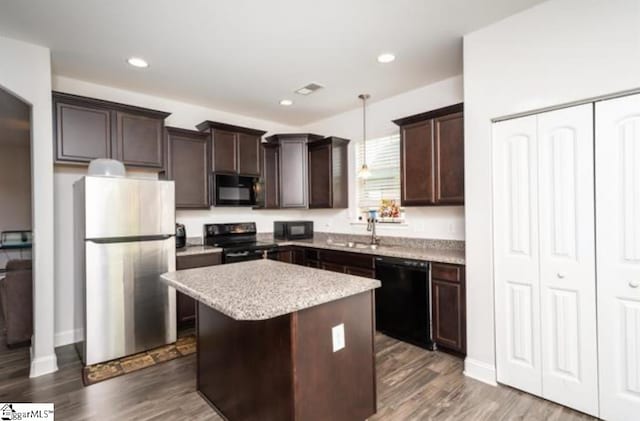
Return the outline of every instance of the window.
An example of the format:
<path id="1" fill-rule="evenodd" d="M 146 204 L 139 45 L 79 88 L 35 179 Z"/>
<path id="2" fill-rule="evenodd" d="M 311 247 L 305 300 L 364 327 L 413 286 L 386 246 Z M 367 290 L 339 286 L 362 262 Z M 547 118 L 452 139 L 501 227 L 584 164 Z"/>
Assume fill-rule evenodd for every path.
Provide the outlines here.
<path id="1" fill-rule="evenodd" d="M 379 208 L 381 199 L 396 200 L 399 204 L 400 198 L 400 139 L 399 134 L 376 139 L 367 140 L 366 147 L 366 162 L 370 171 L 370 177 L 366 180 L 358 178 L 357 185 L 357 205 L 362 210 L 367 210 L 370 208 Z M 362 165 L 363 161 L 364 150 L 362 140 L 358 145 L 356 156 L 356 174 Z"/>

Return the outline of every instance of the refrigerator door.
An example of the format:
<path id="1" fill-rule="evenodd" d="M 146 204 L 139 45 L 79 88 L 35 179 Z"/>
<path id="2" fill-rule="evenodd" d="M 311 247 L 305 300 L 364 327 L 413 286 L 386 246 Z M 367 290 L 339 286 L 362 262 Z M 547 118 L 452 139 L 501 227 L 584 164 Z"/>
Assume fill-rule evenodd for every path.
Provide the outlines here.
<path id="1" fill-rule="evenodd" d="M 167 285 L 160 279 L 160 275 L 166 272 L 175 270 L 175 238 L 171 237 L 166 239 L 136 242 L 105 242 L 85 241 L 86 260 L 85 313 L 85 331 L 84 356 L 85 364 L 89 365 L 133 354 L 172 342 L 176 339 L 175 290 Z"/>
<path id="2" fill-rule="evenodd" d="M 100 239 L 146 237 L 175 234 L 175 215 L 174 182 L 153 180 L 104 177 L 86 177 L 79 182 L 84 183 L 84 188 L 79 189 L 85 208 L 85 239 Z"/>

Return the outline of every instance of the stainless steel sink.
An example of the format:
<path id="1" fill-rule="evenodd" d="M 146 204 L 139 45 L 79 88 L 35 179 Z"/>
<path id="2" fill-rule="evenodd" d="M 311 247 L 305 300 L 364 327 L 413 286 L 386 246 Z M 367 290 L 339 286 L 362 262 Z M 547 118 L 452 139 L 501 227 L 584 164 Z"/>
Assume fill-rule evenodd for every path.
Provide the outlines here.
<path id="1" fill-rule="evenodd" d="M 345 242 L 347 243 L 328 241 L 327 243 L 334 246 L 350 248 L 357 249 L 368 249 L 375 250 L 379 247 L 378 246 L 377 244 L 373 244 L 358 242 Z"/>

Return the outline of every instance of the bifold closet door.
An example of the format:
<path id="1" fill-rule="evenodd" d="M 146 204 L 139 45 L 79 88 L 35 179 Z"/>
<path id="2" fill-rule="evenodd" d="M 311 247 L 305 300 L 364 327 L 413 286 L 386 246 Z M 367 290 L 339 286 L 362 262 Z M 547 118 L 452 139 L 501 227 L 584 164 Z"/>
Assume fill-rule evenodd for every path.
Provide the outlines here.
<path id="1" fill-rule="evenodd" d="M 536 395 L 542 395 L 542 371 L 540 337 L 540 314 L 538 218 L 537 116 L 530 116 L 497 123 L 493 125 L 493 181 L 495 306 L 497 377 L 498 381 Z"/>
<path id="2" fill-rule="evenodd" d="M 625 420 L 640 419 L 640 94 L 596 103 L 596 218 L 598 297 L 598 325 L 600 368 L 600 397 L 601 417 L 608 420 Z"/>
<path id="3" fill-rule="evenodd" d="M 540 262 L 540 299 L 542 375 L 542 397 L 593 415 L 598 415 L 598 366 L 596 324 L 596 279 L 595 258 L 593 134 L 593 103 L 539 114 L 537 118 L 538 152 L 538 191 Z"/>
<path id="4" fill-rule="evenodd" d="M 593 105 L 585 105 L 496 123 L 493 128 L 494 208 L 494 263 L 496 306 L 496 348 L 498 381 L 528 392 L 591 414 L 598 414 L 594 229 Z"/>

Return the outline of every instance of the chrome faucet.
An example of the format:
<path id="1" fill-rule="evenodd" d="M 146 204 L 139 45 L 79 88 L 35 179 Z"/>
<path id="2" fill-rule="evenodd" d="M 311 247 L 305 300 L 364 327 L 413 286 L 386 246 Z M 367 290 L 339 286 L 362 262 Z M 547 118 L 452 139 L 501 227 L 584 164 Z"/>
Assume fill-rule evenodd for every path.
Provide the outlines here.
<path id="1" fill-rule="evenodd" d="M 373 245 L 378 245 L 380 240 L 379 239 L 376 235 L 376 220 L 375 215 L 370 215 L 367 220 L 367 231 L 369 231 L 372 233 L 371 236 L 370 244 Z"/>

